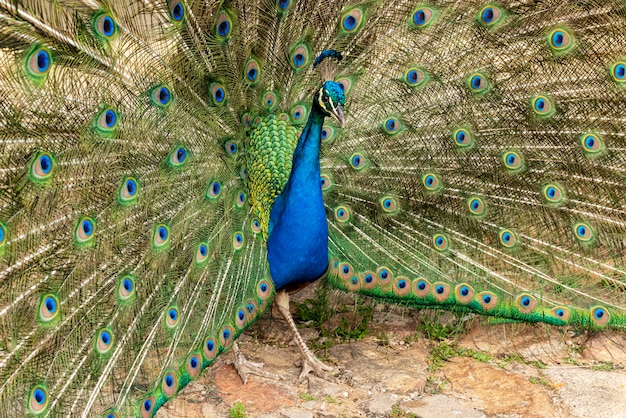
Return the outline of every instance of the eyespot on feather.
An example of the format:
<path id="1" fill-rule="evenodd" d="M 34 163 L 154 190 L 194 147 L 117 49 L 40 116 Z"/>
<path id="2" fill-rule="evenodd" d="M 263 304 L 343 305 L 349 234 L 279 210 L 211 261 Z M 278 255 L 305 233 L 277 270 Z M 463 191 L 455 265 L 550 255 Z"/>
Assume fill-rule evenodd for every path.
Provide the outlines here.
<path id="1" fill-rule="evenodd" d="M 259 312 L 258 306 L 256 302 L 254 301 L 249 299 L 246 303 L 245 308 L 247 312 L 248 321 L 250 321 L 258 316 Z"/>
<path id="2" fill-rule="evenodd" d="M 362 9 L 358 7 L 350 9 L 343 13 L 340 20 L 340 25 L 341 29 L 344 34 L 353 34 L 358 32 L 361 28 L 363 23 L 364 17 L 364 13 Z"/>
<path id="3" fill-rule="evenodd" d="M 535 297 L 526 293 L 524 293 L 517 296 L 516 301 L 518 310 L 524 314 L 528 314 L 532 313 L 535 309 L 537 303 Z"/>
<path id="4" fill-rule="evenodd" d="M 128 274 L 123 276 L 119 279 L 118 290 L 118 300 L 123 303 L 132 300 L 135 294 L 135 285 L 134 276 Z"/>
<path id="5" fill-rule="evenodd" d="M 479 217 L 484 215 L 486 211 L 486 206 L 482 198 L 473 196 L 475 197 L 470 197 L 467 201 L 468 209 L 471 215 Z"/>
<path id="6" fill-rule="evenodd" d="M 411 66 L 403 73 L 403 80 L 408 86 L 413 88 L 422 86 L 428 81 L 429 77 L 427 73 L 421 68 L 417 66 Z"/>
<path id="7" fill-rule="evenodd" d="M 219 350 L 218 351 L 218 346 L 216 341 L 214 337 L 209 337 L 205 340 L 203 352 L 206 359 L 210 361 L 214 359 L 217 355 Z"/>
<path id="8" fill-rule="evenodd" d="M 245 239 L 243 233 L 240 231 L 236 231 L 233 235 L 233 239 L 232 241 L 234 250 L 239 250 L 244 247 Z"/>
<path id="9" fill-rule="evenodd" d="M 168 371 L 163 377 L 161 387 L 162 391 L 166 397 L 170 398 L 174 396 L 177 392 L 178 388 L 178 378 L 176 374 L 172 371 Z"/>
<path id="10" fill-rule="evenodd" d="M 153 241 L 152 239 L 153 248 L 156 249 L 164 248 L 169 242 L 169 227 L 165 224 L 159 224 L 154 227 L 153 233 Z"/>
<path id="11" fill-rule="evenodd" d="M 262 96 L 262 105 L 266 110 L 271 111 L 276 108 L 276 107 L 278 103 L 278 94 L 272 91 L 266 91 Z"/>
<path id="12" fill-rule="evenodd" d="M 215 34 L 217 38 L 223 41 L 229 39 L 232 33 L 232 29 L 233 23 L 230 17 L 225 11 L 221 11 L 218 16 L 216 20 L 215 30 Z"/>
<path id="13" fill-rule="evenodd" d="M 592 157 L 599 155 L 605 148 L 604 142 L 600 136 L 594 133 L 588 133 L 580 137 L 580 142 L 583 149 L 587 156 Z"/>
<path id="14" fill-rule="evenodd" d="M 450 287 L 447 283 L 441 282 L 436 282 L 432 284 L 432 295 L 437 302 L 443 302 L 447 300 L 450 294 Z"/>
<path id="15" fill-rule="evenodd" d="M 508 229 L 504 229 L 499 232 L 499 238 L 500 242 L 503 246 L 507 248 L 511 248 L 515 246 L 517 243 L 517 238 L 516 234 L 512 231 Z"/>
<path id="16" fill-rule="evenodd" d="M 455 287 L 455 297 L 457 301 L 461 304 L 465 305 L 470 303 L 473 301 L 475 292 L 473 288 L 469 284 L 461 283 Z"/>
<path id="17" fill-rule="evenodd" d="M 202 242 L 198 244 L 197 243 L 195 254 L 195 263 L 198 265 L 203 264 L 208 258 L 208 246 L 206 243 Z"/>
<path id="18" fill-rule="evenodd" d="M 267 300 L 271 294 L 272 288 L 268 280 L 262 279 L 257 285 L 257 293 L 258 297 L 262 300 Z"/>
<path id="19" fill-rule="evenodd" d="M 113 346 L 114 339 L 112 331 L 108 328 L 104 328 L 99 330 L 96 336 L 96 340 L 95 345 L 96 350 L 100 355 L 104 355 L 109 353 Z"/>
<path id="20" fill-rule="evenodd" d="M 170 14 L 174 21 L 178 23 L 182 22 L 185 17 L 185 10 L 181 0 L 168 0 Z"/>
<path id="21" fill-rule="evenodd" d="M 305 68 L 310 64 L 310 54 L 308 45 L 303 43 L 295 46 L 290 54 L 290 64 L 292 68 L 296 72 Z"/>
<path id="22" fill-rule="evenodd" d="M 404 296 L 410 293 L 412 289 L 412 282 L 408 278 L 403 276 L 399 276 L 394 280 L 393 291 L 395 295 L 400 296 Z"/>
<path id="23" fill-rule="evenodd" d="M 42 46 L 35 46 L 27 55 L 25 66 L 26 66 L 27 73 L 33 82 L 41 82 L 49 72 L 53 63 L 53 60 L 49 50 Z"/>
<path id="24" fill-rule="evenodd" d="M 335 78 L 335 82 L 339 84 L 340 87 L 343 91 L 345 96 L 347 97 L 350 93 L 355 82 L 354 78 L 351 76 L 343 75 L 339 75 Z"/>
<path id="25" fill-rule="evenodd" d="M 349 291 L 354 292 L 358 292 L 361 288 L 361 283 L 358 277 L 354 275 L 347 280 L 346 281 L 346 285 Z"/>
<path id="26" fill-rule="evenodd" d="M 236 313 L 235 316 L 235 323 L 237 327 L 237 328 L 242 329 L 247 325 L 248 320 L 246 310 L 243 308 L 239 308 Z"/>
<path id="27" fill-rule="evenodd" d="M 367 271 L 362 274 L 361 280 L 363 284 L 362 287 L 367 290 L 371 290 L 372 289 L 376 286 L 378 282 L 376 273 L 369 271 Z"/>
<path id="28" fill-rule="evenodd" d="M 108 41 L 113 39 L 117 36 L 118 32 L 117 25 L 111 15 L 107 13 L 97 13 L 92 19 L 92 27 L 96 34 L 102 39 Z"/>
<path id="29" fill-rule="evenodd" d="M 74 230 L 74 237 L 75 243 L 79 246 L 83 246 L 92 244 L 95 236 L 95 232 L 96 228 L 95 221 L 91 218 L 84 216 L 78 219 L 78 221 Z"/>
<path id="30" fill-rule="evenodd" d="M 210 89 L 212 101 L 215 106 L 223 106 L 226 101 L 226 92 L 225 87 L 220 83 L 214 82 L 210 84 Z"/>
<path id="31" fill-rule="evenodd" d="M 58 317 L 60 310 L 58 297 L 53 294 L 49 293 L 44 295 L 40 298 L 40 302 L 38 312 L 38 319 L 43 323 L 49 323 Z"/>
<path id="32" fill-rule="evenodd" d="M 308 107 L 302 104 L 298 104 L 291 109 L 290 115 L 292 123 L 297 125 L 305 123 L 307 119 L 308 115 Z M 326 138 L 321 138 L 324 139 Z"/>
<path id="33" fill-rule="evenodd" d="M 544 198 L 546 199 L 547 203 L 554 205 L 558 205 L 562 203 L 564 198 L 564 194 L 562 189 L 559 185 L 554 183 L 550 183 L 542 187 L 542 193 Z"/>
<path id="34" fill-rule="evenodd" d="M 380 206 L 384 213 L 388 213 L 389 214 L 394 213 L 398 211 L 398 206 L 397 202 L 395 198 L 391 196 L 383 196 L 379 201 Z"/>
<path id="35" fill-rule="evenodd" d="M 477 94 L 485 92 L 489 86 L 487 79 L 485 75 L 480 73 L 473 73 L 469 78 L 467 82 L 469 87 L 472 92 Z"/>
<path id="36" fill-rule="evenodd" d="M 186 371 L 190 378 L 193 379 L 197 378 L 200 374 L 201 370 L 202 360 L 200 354 L 194 353 L 187 357 L 186 366 Z"/>
<path id="37" fill-rule="evenodd" d="M 334 127 L 326 125 L 322 127 L 321 136 L 323 143 L 328 144 L 332 143 L 333 140 L 335 136 L 336 131 L 335 131 Z"/>
<path id="38" fill-rule="evenodd" d="M 342 205 L 335 207 L 334 214 L 335 218 L 338 222 L 343 224 L 348 223 L 350 222 L 351 218 L 351 214 L 350 209 L 346 206 Z"/>
<path id="39" fill-rule="evenodd" d="M 31 164 L 29 172 L 29 177 L 32 181 L 36 183 L 43 184 L 47 183 L 51 178 L 53 174 L 56 164 L 54 157 L 48 152 L 39 152 L 35 154 Z"/>
<path id="40" fill-rule="evenodd" d="M 551 315 L 558 319 L 563 321 L 567 323 L 569 321 L 570 317 L 570 311 L 567 307 L 561 306 L 557 306 L 550 311 Z"/>
<path id="41" fill-rule="evenodd" d="M 522 170 L 524 166 L 523 164 L 523 160 L 520 154 L 515 151 L 510 151 L 503 154 L 502 160 L 506 168 L 512 172 L 516 172 Z"/>
<path id="42" fill-rule="evenodd" d="M 235 204 L 238 209 L 243 208 L 245 204 L 247 199 L 247 195 L 245 191 L 244 190 L 240 190 L 236 195 L 235 200 Z"/>
<path id="43" fill-rule="evenodd" d="M 422 176 L 422 182 L 427 191 L 432 192 L 438 191 L 441 187 L 441 183 L 438 176 L 436 174 L 432 173 L 427 173 Z"/>
<path id="44" fill-rule="evenodd" d="M 574 230 L 576 238 L 580 241 L 584 243 L 590 242 L 595 237 L 594 232 L 590 225 L 584 222 L 580 222 L 574 225 Z"/>
<path id="45" fill-rule="evenodd" d="M 250 227 L 251 231 L 255 234 L 257 234 L 261 232 L 261 223 L 259 219 L 255 217 L 250 220 Z"/>
<path id="46" fill-rule="evenodd" d="M 238 148 L 239 148 L 236 142 L 232 140 L 225 142 L 224 148 L 228 157 L 234 157 L 236 156 L 238 152 Z"/>
<path id="47" fill-rule="evenodd" d="M 593 323 L 598 326 L 603 326 L 607 325 L 610 320 L 611 315 L 607 309 L 601 306 L 596 306 L 591 308 L 590 313 L 590 317 Z"/>
<path id="48" fill-rule="evenodd" d="M 276 3 L 278 11 L 282 13 L 286 12 L 292 5 L 293 1 L 289 0 L 277 0 Z"/>
<path id="49" fill-rule="evenodd" d="M 139 194 L 139 184 L 137 180 L 133 177 L 123 177 L 118 193 L 118 202 L 124 205 L 129 205 L 137 202 Z"/>
<path id="50" fill-rule="evenodd" d="M 453 134 L 453 139 L 456 146 L 460 148 L 467 148 L 471 147 L 474 143 L 474 138 L 472 134 L 468 129 L 463 128 L 456 130 Z"/>
<path id="51" fill-rule="evenodd" d="M 401 131 L 402 129 L 402 124 L 398 118 L 393 117 L 389 117 L 384 121 L 382 125 L 383 131 L 389 135 L 394 135 Z"/>
<path id="52" fill-rule="evenodd" d="M 168 160 L 168 165 L 173 168 L 180 168 L 184 166 L 187 161 L 188 157 L 188 152 L 186 148 L 181 146 L 176 146 L 172 151 L 169 156 Z"/>
<path id="53" fill-rule="evenodd" d="M 433 244 L 435 249 L 439 251 L 444 251 L 448 249 L 449 243 L 447 236 L 443 234 L 439 233 L 434 235 L 433 236 Z"/>
<path id="54" fill-rule="evenodd" d="M 610 73 L 614 81 L 621 84 L 626 82 L 626 61 L 619 61 L 611 65 L 610 69 Z"/>
<path id="55" fill-rule="evenodd" d="M 353 168 L 358 171 L 362 170 L 366 165 L 366 159 L 363 155 L 359 153 L 355 153 L 350 157 L 349 162 L 352 168 Z"/>
<path id="56" fill-rule="evenodd" d="M 549 45 L 555 53 L 559 54 L 564 53 L 569 51 L 573 48 L 575 39 L 573 34 L 570 30 L 563 27 L 557 27 L 549 32 L 548 37 L 548 41 Z"/>
<path id="57" fill-rule="evenodd" d="M 333 185 L 332 181 L 328 175 L 323 173 L 322 175 L 321 173 L 320 179 L 321 187 L 322 191 L 327 191 L 331 189 Z"/>
<path id="58" fill-rule="evenodd" d="M 168 87 L 164 85 L 160 85 L 152 89 L 150 96 L 152 103 L 156 106 L 163 109 L 168 107 L 172 103 L 173 97 L 172 93 Z"/>
<path id="59" fill-rule="evenodd" d="M 175 328 L 178 324 L 180 319 L 178 308 L 174 306 L 171 306 L 165 310 L 164 315 L 165 324 L 167 328 L 171 329 Z"/>
<path id="60" fill-rule="evenodd" d="M 8 239 L 8 235 L 6 226 L 2 223 L 0 221 L 0 254 L 6 244 Z"/>
<path id="61" fill-rule="evenodd" d="M 382 285 L 386 285 L 392 282 L 393 278 L 393 273 L 386 267 L 382 266 L 377 269 L 377 274 L 379 282 Z"/>
<path id="62" fill-rule="evenodd" d="M 347 281 L 351 279 L 354 275 L 354 269 L 350 263 L 345 262 L 340 264 L 338 268 L 339 276 L 342 280 Z"/>
<path id="63" fill-rule="evenodd" d="M 35 385 L 30 391 L 28 399 L 28 406 L 29 412 L 33 415 L 39 415 L 45 412 L 48 407 L 49 403 L 49 398 L 47 390 L 44 385 Z"/>
<path id="64" fill-rule="evenodd" d="M 254 57 L 250 57 L 246 63 L 244 70 L 244 81 L 252 85 L 256 84 L 259 80 L 260 74 L 260 67 L 258 61 Z"/>
<path id="65" fill-rule="evenodd" d="M 493 309 L 497 306 L 498 302 L 498 297 L 495 293 L 487 291 L 483 291 L 476 295 L 476 299 L 485 311 L 489 311 Z"/>
<path id="66" fill-rule="evenodd" d="M 532 109 L 534 113 L 538 116 L 543 117 L 548 117 L 552 116 L 555 112 L 555 108 L 553 103 L 547 96 L 539 95 L 532 98 L 531 103 Z"/>
<path id="67" fill-rule="evenodd" d="M 414 295 L 420 298 L 422 298 L 426 297 L 430 294 L 431 290 L 431 285 L 427 279 L 423 278 L 419 278 L 413 282 L 413 291 Z"/>
<path id="68" fill-rule="evenodd" d="M 229 348 L 231 347 L 234 340 L 234 334 L 233 330 L 231 326 L 227 326 L 223 327 L 220 333 L 220 342 L 221 346 L 225 349 Z"/>
<path id="69" fill-rule="evenodd" d="M 156 401 L 154 396 L 146 395 L 142 400 L 140 406 L 140 412 L 141 418 L 151 418 L 155 411 L 155 405 Z"/>
<path id="70" fill-rule="evenodd" d="M 504 14 L 503 10 L 498 6 L 494 4 L 490 4 L 482 8 L 479 13 L 477 18 L 479 22 L 489 28 L 493 28 L 497 26 L 503 20 Z"/>
<path id="71" fill-rule="evenodd" d="M 212 180 L 209 184 L 207 188 L 207 190 L 205 194 L 206 198 L 210 200 L 211 201 L 216 201 L 219 196 L 222 190 L 222 185 L 219 181 L 215 180 Z"/>
<path id="72" fill-rule="evenodd" d="M 420 29 L 429 27 L 436 19 L 438 12 L 437 10 L 431 7 L 425 6 L 420 6 L 412 12 L 410 20 L 410 25 L 415 28 L 419 28 Z"/>

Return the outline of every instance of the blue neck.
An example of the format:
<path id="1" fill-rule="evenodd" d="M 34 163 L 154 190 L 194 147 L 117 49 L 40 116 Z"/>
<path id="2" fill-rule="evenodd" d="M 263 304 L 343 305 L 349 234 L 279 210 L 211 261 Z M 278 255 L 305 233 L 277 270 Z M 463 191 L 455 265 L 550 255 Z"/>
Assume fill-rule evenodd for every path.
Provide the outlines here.
<path id="1" fill-rule="evenodd" d="M 321 133 L 325 115 L 314 105 L 307 123 L 303 130 L 293 156 L 293 164 L 289 179 L 282 193 L 276 198 L 270 214 L 270 218 L 267 245 L 270 271 L 276 290 L 288 285 L 316 280 L 326 271 L 328 263 L 328 228 L 321 189 L 320 174 L 320 155 Z"/>

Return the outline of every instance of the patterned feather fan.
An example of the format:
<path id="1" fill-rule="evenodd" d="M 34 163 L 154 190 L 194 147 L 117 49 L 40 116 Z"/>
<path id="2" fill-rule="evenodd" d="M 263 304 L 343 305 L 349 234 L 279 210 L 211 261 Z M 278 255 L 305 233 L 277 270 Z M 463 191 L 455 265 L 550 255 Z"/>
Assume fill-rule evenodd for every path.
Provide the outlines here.
<path id="1" fill-rule="evenodd" d="M 625 5 L 616 1 L 481 2 L 232 0 L 56 1 L 0 0 L 0 353 L 0 413 L 10 416 L 28 414 L 149 416 L 215 360 L 270 305 L 277 291 L 329 267 L 325 280 L 339 288 L 409 305 L 480 313 L 501 319 L 624 330 L 626 309 L 624 247 L 625 227 L 623 120 L 626 74 Z M 339 51 L 344 59 L 334 65 L 334 80 L 321 79 L 313 64 L 321 51 Z"/>

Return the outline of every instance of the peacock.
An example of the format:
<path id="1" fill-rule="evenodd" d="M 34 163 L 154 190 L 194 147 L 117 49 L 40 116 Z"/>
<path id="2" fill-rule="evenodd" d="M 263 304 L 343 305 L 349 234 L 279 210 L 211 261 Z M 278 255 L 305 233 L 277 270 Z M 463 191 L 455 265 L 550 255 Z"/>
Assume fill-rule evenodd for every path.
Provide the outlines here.
<path id="1" fill-rule="evenodd" d="M 622 1 L 404 0 L 0 0 L 0 415 L 151 416 L 226 351 L 236 348 L 236 340 L 274 301 L 290 323 L 288 292 L 318 279 L 335 288 L 417 308 L 432 308 L 488 316 L 500 321 L 539 322 L 594 330 L 626 328 L 626 204 L 625 200 L 626 6 Z M 303 372 L 328 370 L 298 338 L 305 360 Z"/>

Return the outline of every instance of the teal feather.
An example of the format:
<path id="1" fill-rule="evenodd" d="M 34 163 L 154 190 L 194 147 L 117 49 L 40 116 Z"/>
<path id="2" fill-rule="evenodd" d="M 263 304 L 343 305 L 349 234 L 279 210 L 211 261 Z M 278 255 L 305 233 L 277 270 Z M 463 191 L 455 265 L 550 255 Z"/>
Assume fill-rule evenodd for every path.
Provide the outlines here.
<path id="1" fill-rule="evenodd" d="M 363 1 L 314 2 L 286 0 L 179 1 L 0 1 L 0 339 L 0 415 L 13 416 L 29 414 L 149 416 L 212 363 L 271 304 L 276 290 L 299 278 L 315 279 L 329 259 L 326 282 L 338 288 L 420 308 L 436 308 L 487 315 L 499 321 L 525 321 L 623 331 L 626 326 L 626 291 L 623 117 L 626 100 L 626 36 L 622 30 L 626 7 L 619 1 L 545 2 Z M 313 235 L 328 239 L 328 253 L 317 249 L 294 273 L 273 281 L 271 273 L 291 266 L 290 239 L 307 242 Z M 294 193 L 285 190 L 294 167 L 304 163 L 295 149 L 308 139 L 314 141 L 312 166 L 320 171 Z M 307 224 L 305 207 L 314 194 L 327 219 Z M 266 260 L 274 225 L 294 225 L 274 237 L 281 265 Z M 274 200 L 289 200 L 293 211 L 272 211 Z M 334 118 L 345 101 L 345 128 Z"/>

